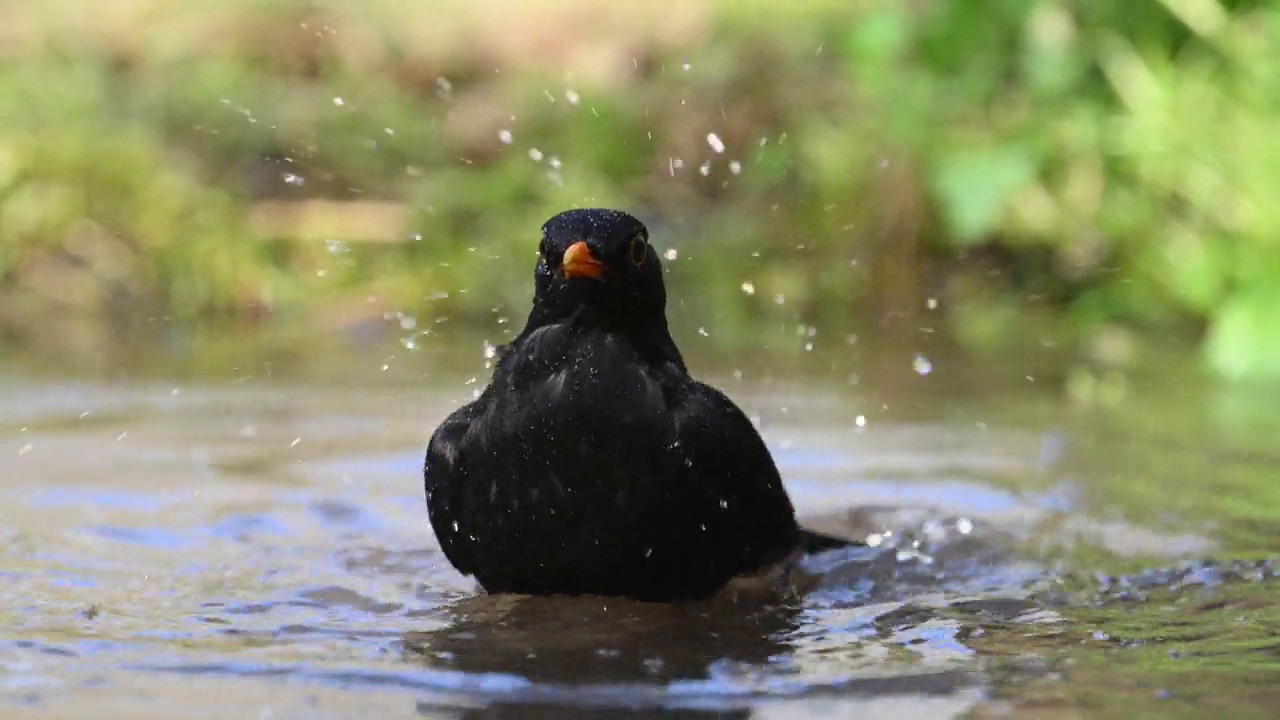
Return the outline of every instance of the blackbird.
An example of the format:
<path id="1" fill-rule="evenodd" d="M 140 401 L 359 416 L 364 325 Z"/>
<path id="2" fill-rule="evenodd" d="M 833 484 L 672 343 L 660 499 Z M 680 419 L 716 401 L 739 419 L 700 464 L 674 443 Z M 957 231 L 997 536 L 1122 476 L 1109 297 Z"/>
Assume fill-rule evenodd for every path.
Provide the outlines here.
<path id="1" fill-rule="evenodd" d="M 847 541 L 799 529 L 792 505 L 767 447 L 745 414 L 725 394 L 692 378 L 668 330 L 663 269 L 643 223 L 627 213 L 605 209 L 578 209 L 560 213 L 543 224 L 531 311 L 521 334 L 500 350 L 491 382 L 474 401 L 457 409 L 433 432 L 426 455 L 424 475 L 429 519 L 446 557 L 459 572 L 475 577 L 488 593 L 602 595 L 668 602 L 710 597 L 735 577 L 763 573 L 798 554 L 847 545 Z"/>

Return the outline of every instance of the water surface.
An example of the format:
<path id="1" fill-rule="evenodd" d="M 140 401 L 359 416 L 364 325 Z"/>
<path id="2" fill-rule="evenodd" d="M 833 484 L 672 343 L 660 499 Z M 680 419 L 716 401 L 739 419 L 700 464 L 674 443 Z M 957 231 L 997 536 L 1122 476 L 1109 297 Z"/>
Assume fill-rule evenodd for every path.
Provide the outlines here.
<path id="1" fill-rule="evenodd" d="M 0 370 L 0 702 L 6 717 L 665 717 L 1205 717 L 1272 717 L 1280 701 L 1280 455 L 1271 446 L 1279 424 L 1267 389 L 1216 387 L 1176 364 L 1133 377 L 1118 402 L 1074 403 L 1052 371 L 938 355 L 926 375 L 902 352 L 735 358 L 691 355 L 694 367 L 729 391 L 761 425 L 806 523 L 869 541 L 869 547 L 811 557 L 794 594 L 780 602 L 740 596 L 674 607 L 600 599 L 485 597 L 446 564 L 427 526 L 419 476 L 422 448 L 433 426 L 487 377 L 477 338 L 456 338 L 410 353 L 393 338 L 362 338 L 299 354 L 275 347 L 193 357 L 169 346 L 129 349 L 130 362 L 61 363 L 14 355 Z"/>

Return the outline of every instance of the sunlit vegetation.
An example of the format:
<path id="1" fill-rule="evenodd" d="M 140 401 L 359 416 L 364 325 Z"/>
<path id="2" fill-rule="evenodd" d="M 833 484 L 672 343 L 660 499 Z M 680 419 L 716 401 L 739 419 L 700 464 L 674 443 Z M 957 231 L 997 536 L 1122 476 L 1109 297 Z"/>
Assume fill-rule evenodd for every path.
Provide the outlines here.
<path id="1" fill-rule="evenodd" d="M 996 349 L 1032 318 L 1065 347 L 1091 348 L 1118 332 L 1199 342 L 1210 365 L 1230 377 L 1280 373 L 1280 202 L 1280 10 L 1268 3 L 1209 0 L 976 0 L 765 3 L 706 0 L 678 6 L 550 0 L 476 4 L 238 0 L 217 7 L 191 2 L 74 3 L 65 0 L 4 9 L 0 49 L 0 326 L 19 339 L 53 316 L 162 318 L 175 324 L 296 314 L 317 318 L 424 308 L 480 324 L 524 304 L 538 223 L 567 205 L 622 205 L 642 215 L 677 259 L 669 263 L 681 297 L 728 343 L 765 317 L 809 322 L 913 312 L 931 299 L 960 343 Z"/>

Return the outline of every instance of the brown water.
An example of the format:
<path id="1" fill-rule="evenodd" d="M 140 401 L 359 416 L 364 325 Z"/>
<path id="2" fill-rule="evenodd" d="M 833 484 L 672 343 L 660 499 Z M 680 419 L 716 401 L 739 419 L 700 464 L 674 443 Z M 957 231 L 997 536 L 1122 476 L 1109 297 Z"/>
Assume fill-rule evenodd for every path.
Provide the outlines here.
<path id="1" fill-rule="evenodd" d="M 734 363 L 723 355 L 692 362 L 758 418 L 802 514 L 811 525 L 869 540 L 874 546 L 811 558 L 812 584 L 781 605 L 728 599 L 674 608 L 600 599 L 535 599 L 482 596 L 443 561 L 426 522 L 420 479 L 421 450 L 434 424 L 486 379 L 478 340 L 455 338 L 408 351 L 392 338 L 360 336 L 312 348 L 292 344 L 132 347 L 78 363 L 46 353 L 12 357 L 0 370 L 0 710 L 5 718 L 166 717 L 893 717 L 1274 717 L 1280 696 L 1280 459 L 1276 394 L 1265 388 L 1214 387 L 1189 371 L 1167 366 L 1139 372 L 1112 403 L 1080 404 L 1063 393 L 1062 375 L 1013 359 L 993 364 L 939 354 L 927 369 L 895 350 L 823 355 L 796 349 Z"/>

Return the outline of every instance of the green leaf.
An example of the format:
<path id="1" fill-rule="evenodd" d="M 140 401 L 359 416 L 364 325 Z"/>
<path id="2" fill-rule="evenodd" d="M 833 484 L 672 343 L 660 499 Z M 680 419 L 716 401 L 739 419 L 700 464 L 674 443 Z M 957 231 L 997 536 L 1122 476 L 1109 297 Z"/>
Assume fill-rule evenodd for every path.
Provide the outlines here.
<path id="1" fill-rule="evenodd" d="M 907 46 L 910 39 L 911 29 L 906 11 L 891 4 L 866 13 L 854 27 L 849 36 L 848 48 L 849 56 L 856 66 L 868 63 L 879 65 L 895 58 L 901 54 Z"/>
<path id="2" fill-rule="evenodd" d="M 1224 237 L 1201 237 L 1182 227 L 1171 232 L 1168 241 L 1159 250 L 1161 257 L 1158 263 L 1161 282 L 1170 289 L 1176 298 L 1198 313 L 1210 314 L 1222 298 L 1228 277 L 1229 266 L 1224 255 L 1232 240 Z"/>
<path id="3" fill-rule="evenodd" d="M 944 155 L 937 162 L 933 183 L 948 228 L 957 241 L 966 244 L 980 241 L 995 229 L 1007 204 L 1016 192 L 1034 176 L 1036 168 L 1027 151 L 1017 146 L 976 150 L 963 150 Z"/>
<path id="4" fill-rule="evenodd" d="M 1221 308 L 1212 322 L 1206 344 L 1207 359 L 1214 370 L 1232 379 L 1253 378 L 1280 378 L 1280 313 L 1275 312 L 1280 306 L 1280 289 L 1268 284 L 1230 298 Z"/>

